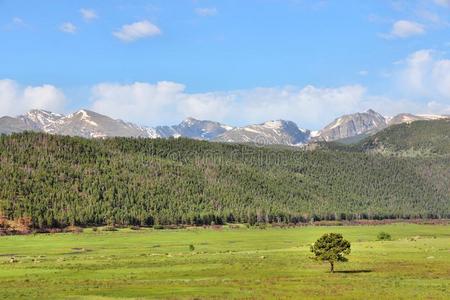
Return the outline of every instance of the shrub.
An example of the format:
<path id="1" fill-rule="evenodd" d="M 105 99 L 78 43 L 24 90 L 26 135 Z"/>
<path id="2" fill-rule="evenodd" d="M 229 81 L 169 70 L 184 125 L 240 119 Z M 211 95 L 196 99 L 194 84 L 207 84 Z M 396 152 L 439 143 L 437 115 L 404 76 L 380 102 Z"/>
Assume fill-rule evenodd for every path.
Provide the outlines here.
<path id="1" fill-rule="evenodd" d="M 37 228 L 32 231 L 32 233 L 36 235 L 37 234 L 52 233 L 57 233 L 47 228 Z M 63 231 L 60 228 L 59 232 Z"/>
<path id="2" fill-rule="evenodd" d="M 116 227 L 112 226 L 106 226 L 102 228 L 102 231 L 117 231 L 118 229 Z"/>
<path id="3" fill-rule="evenodd" d="M 181 228 L 179 226 L 175 224 L 170 224 L 172 225 L 166 225 L 162 228 L 167 229 L 177 229 Z"/>
<path id="4" fill-rule="evenodd" d="M 71 233 L 82 233 L 83 231 L 83 229 L 79 227 L 73 225 L 66 227 L 64 230 L 64 232 Z"/>
<path id="5" fill-rule="evenodd" d="M 380 232 L 379 234 L 378 232 L 377 239 L 378 240 L 391 240 L 391 235 L 388 233 L 384 232 Z"/>
<path id="6" fill-rule="evenodd" d="M 211 228 L 215 230 L 222 230 L 223 228 L 223 226 L 221 225 L 212 225 Z"/>
<path id="7" fill-rule="evenodd" d="M 190 244 L 189 247 L 189 251 L 194 251 L 195 249 L 194 245 L 192 244 Z"/>
<path id="8" fill-rule="evenodd" d="M 267 224 L 263 223 L 256 223 L 254 226 L 256 227 L 254 228 L 265 229 L 267 228 Z"/>
<path id="9" fill-rule="evenodd" d="M 0 216 L 0 226 L 10 232 L 17 234 L 27 234 L 31 233 L 32 223 L 32 221 L 30 217 L 21 217 L 14 220 L 9 220 L 2 216 Z"/>

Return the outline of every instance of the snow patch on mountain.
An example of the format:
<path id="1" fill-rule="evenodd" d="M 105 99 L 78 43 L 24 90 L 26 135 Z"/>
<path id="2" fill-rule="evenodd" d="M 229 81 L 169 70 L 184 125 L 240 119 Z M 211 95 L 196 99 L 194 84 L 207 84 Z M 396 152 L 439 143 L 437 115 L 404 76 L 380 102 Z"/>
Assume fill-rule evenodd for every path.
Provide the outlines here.
<path id="1" fill-rule="evenodd" d="M 295 146 L 305 144 L 309 139 L 310 131 L 301 131 L 294 122 L 282 120 L 273 120 L 258 124 L 235 128 L 220 135 L 215 139 L 217 141 L 239 143 L 254 143 L 262 145 L 279 144 Z"/>

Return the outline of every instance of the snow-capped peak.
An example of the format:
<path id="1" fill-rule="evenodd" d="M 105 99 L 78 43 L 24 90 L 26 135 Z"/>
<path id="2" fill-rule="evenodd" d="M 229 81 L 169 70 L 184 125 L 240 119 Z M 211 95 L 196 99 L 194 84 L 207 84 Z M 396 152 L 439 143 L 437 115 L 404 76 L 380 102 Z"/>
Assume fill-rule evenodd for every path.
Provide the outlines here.
<path id="1" fill-rule="evenodd" d="M 182 121 L 180 125 L 185 126 L 192 126 L 200 121 L 192 117 L 187 117 L 186 119 Z"/>
<path id="2" fill-rule="evenodd" d="M 240 143 L 238 142 L 251 143 L 256 142 L 262 144 L 272 144 L 297 145 L 301 145 L 307 142 L 309 138 L 309 131 L 301 130 L 298 127 L 294 122 L 283 120 L 271 120 L 260 124 L 254 125 L 250 125 L 243 127 L 238 127 L 224 133 L 214 139 L 218 141 Z"/>
<path id="3" fill-rule="evenodd" d="M 27 113 L 23 116 L 19 116 L 19 118 L 28 122 L 34 125 L 32 126 L 38 128 L 46 132 L 52 132 L 52 129 L 64 116 L 60 114 L 50 112 L 45 110 L 39 109 L 33 109 Z"/>
<path id="4" fill-rule="evenodd" d="M 333 129 L 338 127 L 342 125 L 344 122 L 344 118 L 342 117 L 337 119 L 336 119 L 334 123 L 330 128 L 329 126 L 329 129 Z"/>
<path id="5" fill-rule="evenodd" d="M 87 118 L 91 117 L 97 113 L 95 113 L 85 109 L 82 109 L 68 115 L 67 118 L 72 118 L 76 116 L 82 118 Z"/>
<path id="6" fill-rule="evenodd" d="M 287 121 L 281 120 L 271 120 L 262 124 L 264 127 L 274 129 L 279 129 L 283 128 L 283 127 L 286 122 Z"/>
<path id="7" fill-rule="evenodd" d="M 96 113 L 83 109 L 77 111 L 76 112 L 71 114 L 64 118 L 70 120 L 74 118 L 76 118 L 88 124 L 96 127 L 98 126 L 97 122 L 96 122 L 92 120 L 94 116 Z"/>
<path id="8" fill-rule="evenodd" d="M 27 117 L 32 118 L 38 121 L 40 119 L 44 120 L 47 119 L 55 119 L 63 117 L 63 115 L 62 115 L 44 110 L 38 109 L 35 109 L 31 110 L 27 113 L 26 114 Z"/>
<path id="9" fill-rule="evenodd" d="M 83 118 L 87 118 L 89 116 L 87 111 L 83 109 L 81 111 L 80 109 L 77 113 L 76 111 L 76 114 L 81 114 Z"/>
<path id="10" fill-rule="evenodd" d="M 317 131 L 311 131 L 310 133 L 310 137 L 313 138 L 320 136 L 320 131 L 316 130 Z"/>
<path id="11" fill-rule="evenodd" d="M 222 124 L 221 127 L 222 128 L 227 131 L 229 131 L 233 129 L 234 127 L 233 126 L 225 125 Z"/>

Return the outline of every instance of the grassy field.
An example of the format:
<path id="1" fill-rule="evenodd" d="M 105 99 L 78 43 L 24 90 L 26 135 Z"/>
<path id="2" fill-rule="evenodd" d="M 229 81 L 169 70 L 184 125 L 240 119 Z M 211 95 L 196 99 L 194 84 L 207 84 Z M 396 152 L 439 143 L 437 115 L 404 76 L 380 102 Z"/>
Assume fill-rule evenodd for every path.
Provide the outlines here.
<path id="1" fill-rule="evenodd" d="M 448 299 L 450 294 L 450 226 L 430 225 L 395 224 L 378 226 L 308 227 L 285 229 L 277 228 L 263 229 L 230 229 L 138 230 L 124 229 L 114 232 L 93 231 L 89 229 L 79 234 L 46 234 L 0 237 L 0 299 L 170 299 L 303 299 L 307 298 L 386 299 Z M 326 232 L 339 232 L 352 243 L 350 262 L 336 265 L 337 273 L 329 274 L 329 264 L 315 262 L 310 259 L 309 245 Z M 386 231 L 392 235 L 393 241 L 376 241 L 379 231 Z M 194 244 L 195 250 L 190 251 L 189 244 Z M 11 257 L 15 257 L 16 262 L 11 262 Z"/>

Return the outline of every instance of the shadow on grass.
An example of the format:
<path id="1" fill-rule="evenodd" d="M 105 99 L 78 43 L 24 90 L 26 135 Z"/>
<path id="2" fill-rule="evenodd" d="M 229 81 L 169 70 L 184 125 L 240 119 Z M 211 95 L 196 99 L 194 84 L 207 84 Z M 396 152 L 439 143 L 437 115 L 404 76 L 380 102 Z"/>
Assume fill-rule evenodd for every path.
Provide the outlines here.
<path id="1" fill-rule="evenodd" d="M 372 272 L 372 270 L 368 270 L 364 269 L 362 270 L 350 270 L 334 271 L 334 273 L 337 273 L 350 274 L 363 273 L 368 273 Z"/>

